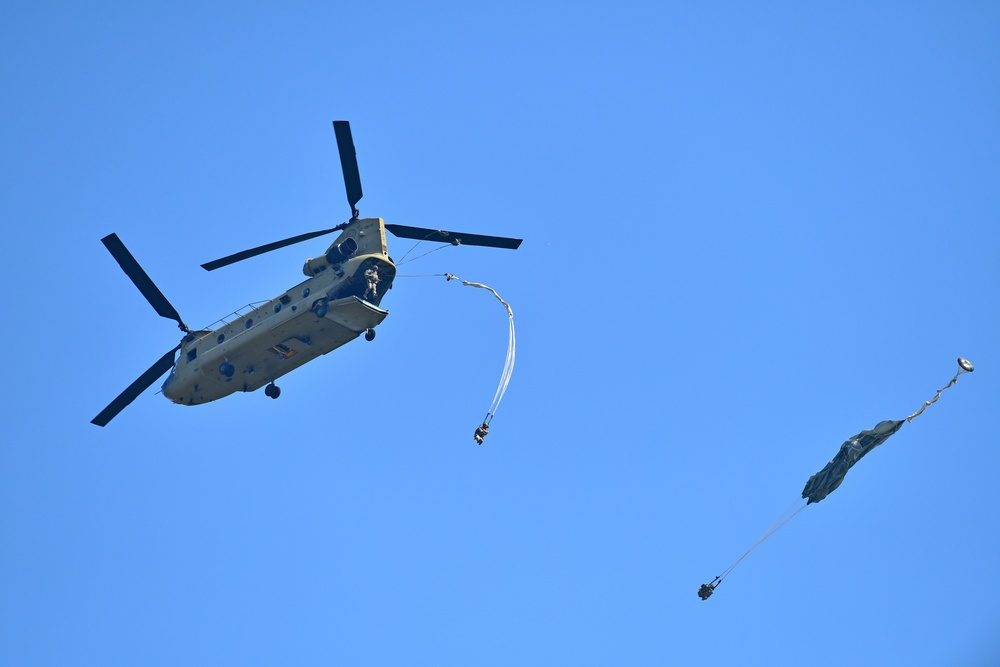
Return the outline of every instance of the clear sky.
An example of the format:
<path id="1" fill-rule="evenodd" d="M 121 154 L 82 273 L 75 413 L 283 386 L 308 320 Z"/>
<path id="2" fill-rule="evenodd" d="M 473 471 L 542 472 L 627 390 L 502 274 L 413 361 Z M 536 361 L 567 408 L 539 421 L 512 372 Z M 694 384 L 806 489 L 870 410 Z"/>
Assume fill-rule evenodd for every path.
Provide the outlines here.
<path id="1" fill-rule="evenodd" d="M 956 665 L 1000 665 L 1000 604 L 996 412 L 1000 363 L 1000 5 L 983 2 L 540 2 L 499 3 L 304 2 L 300 3 L 6 3 L 0 11 L 0 129 L 4 379 L 0 386 L 0 665 Z M 190 325 L 205 326 L 248 302 L 270 299 L 302 280 L 302 262 L 325 251 L 328 239 L 310 241 L 207 274 L 199 264 L 236 251 L 343 222 L 349 216 L 333 130 L 332 119 L 351 120 L 365 194 L 360 213 L 400 224 L 523 237 L 519 251 L 451 246 L 402 266 L 375 342 L 357 341 L 284 377 L 277 402 L 257 391 L 198 407 L 177 407 L 151 389 L 103 430 L 89 420 L 179 339 L 174 323 L 156 316 L 99 241 L 115 231 Z M 744 560 L 706 603 L 695 593 L 752 545 L 851 434 L 914 412 L 953 376 L 960 355 L 977 365 L 922 415 L 855 466 L 839 490 L 804 511 Z M 471 439 L 500 379 L 507 339 L 507 315 L 491 295 L 431 275 L 446 272 L 493 286 L 514 308 L 518 347 L 513 379 L 484 446 Z M 404 256 L 413 242 L 390 237 L 390 254 Z"/>

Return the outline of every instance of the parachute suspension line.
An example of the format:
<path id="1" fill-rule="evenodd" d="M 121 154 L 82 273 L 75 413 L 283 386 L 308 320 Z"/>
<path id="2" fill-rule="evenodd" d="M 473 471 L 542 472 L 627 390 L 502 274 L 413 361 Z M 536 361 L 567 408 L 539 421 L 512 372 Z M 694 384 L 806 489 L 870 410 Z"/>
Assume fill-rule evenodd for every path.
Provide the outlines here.
<path id="1" fill-rule="evenodd" d="M 511 378 L 515 360 L 516 338 L 514 326 L 513 315 L 508 304 L 509 320 L 509 327 L 508 348 L 504 364 L 502 375 L 489 410 L 484 420 L 484 424 L 489 425 L 507 389 Z"/>
<path id="2" fill-rule="evenodd" d="M 508 348 L 501 377 L 492 402 L 481 425 L 476 430 L 474 437 L 478 444 L 482 444 L 483 440 L 488 432 L 490 424 L 500 404 L 509 384 L 515 363 L 516 341 L 513 312 L 509 304 L 492 288 L 483 284 L 463 280 L 448 272 L 445 276 L 448 281 L 458 280 L 465 286 L 474 287 L 487 290 L 504 306 L 508 314 L 509 326 Z"/>
<path id="3" fill-rule="evenodd" d="M 945 389 L 949 388 L 957 382 L 959 375 L 966 372 L 972 372 L 974 368 L 973 364 L 964 358 L 958 358 L 959 369 L 956 374 L 946 386 L 938 390 L 935 396 L 930 400 L 925 402 L 921 408 L 916 412 L 907 417 L 908 423 L 918 416 L 929 406 L 937 401 Z"/>
<path id="4" fill-rule="evenodd" d="M 808 503 L 803 503 L 799 500 L 795 500 L 789 507 L 747 551 L 742 555 L 720 575 L 716 577 L 712 584 L 713 588 L 718 586 L 746 556 L 754 550 L 768 538 L 789 522 L 800 512 L 806 507 Z"/>

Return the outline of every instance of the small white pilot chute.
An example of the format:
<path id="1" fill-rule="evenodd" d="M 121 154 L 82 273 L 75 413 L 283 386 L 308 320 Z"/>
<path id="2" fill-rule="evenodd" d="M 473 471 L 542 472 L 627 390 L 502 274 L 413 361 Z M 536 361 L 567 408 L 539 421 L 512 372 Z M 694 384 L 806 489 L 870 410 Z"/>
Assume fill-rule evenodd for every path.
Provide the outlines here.
<path id="1" fill-rule="evenodd" d="M 516 343 L 513 312 L 509 304 L 492 288 L 481 283 L 465 281 L 450 273 L 444 274 L 448 281 L 457 280 L 465 286 L 480 288 L 490 291 L 506 309 L 509 319 L 509 333 L 508 348 L 501 378 L 492 402 L 482 423 L 476 429 L 474 433 L 474 440 L 481 445 L 489 431 L 489 426 L 508 387 L 514 366 Z"/>

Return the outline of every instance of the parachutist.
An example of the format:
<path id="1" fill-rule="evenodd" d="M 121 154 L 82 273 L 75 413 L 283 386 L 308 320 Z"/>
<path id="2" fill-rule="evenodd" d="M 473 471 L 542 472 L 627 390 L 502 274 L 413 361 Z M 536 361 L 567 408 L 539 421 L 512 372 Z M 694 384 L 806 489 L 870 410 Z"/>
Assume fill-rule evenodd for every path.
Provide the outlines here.
<path id="1" fill-rule="evenodd" d="M 794 504 L 741 556 L 710 583 L 701 585 L 697 593 L 702 600 L 708 599 L 717 587 L 748 554 L 810 504 L 816 503 L 824 499 L 842 484 L 849 470 L 871 451 L 882 444 L 899 430 L 905 422 L 910 422 L 941 397 L 942 392 L 954 385 L 961 374 L 973 372 L 974 365 L 967 359 L 959 357 L 958 362 L 958 371 L 954 377 L 917 411 L 904 420 L 885 420 L 878 423 L 873 429 L 864 430 L 848 439 L 843 443 L 835 457 L 829 461 L 825 467 L 809 478 L 801 494 L 806 503 L 801 505 L 796 509 Z"/>
<path id="2" fill-rule="evenodd" d="M 477 427 L 474 434 L 474 438 L 478 445 L 483 444 L 484 439 L 487 434 L 489 430 L 488 426 L 485 422 Z"/>

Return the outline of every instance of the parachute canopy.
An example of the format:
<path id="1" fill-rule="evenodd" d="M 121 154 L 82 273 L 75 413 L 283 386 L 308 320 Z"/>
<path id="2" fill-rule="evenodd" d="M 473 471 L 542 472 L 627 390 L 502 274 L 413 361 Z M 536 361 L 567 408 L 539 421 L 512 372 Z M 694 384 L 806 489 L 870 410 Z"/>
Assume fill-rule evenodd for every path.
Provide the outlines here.
<path id="1" fill-rule="evenodd" d="M 840 486 L 850 468 L 866 454 L 879 445 L 900 429 L 904 421 L 885 420 L 879 423 L 872 430 L 865 430 L 849 439 L 842 444 L 839 452 L 822 470 L 810 477 L 802 492 L 802 497 L 808 499 L 807 504 L 818 502 Z"/>

